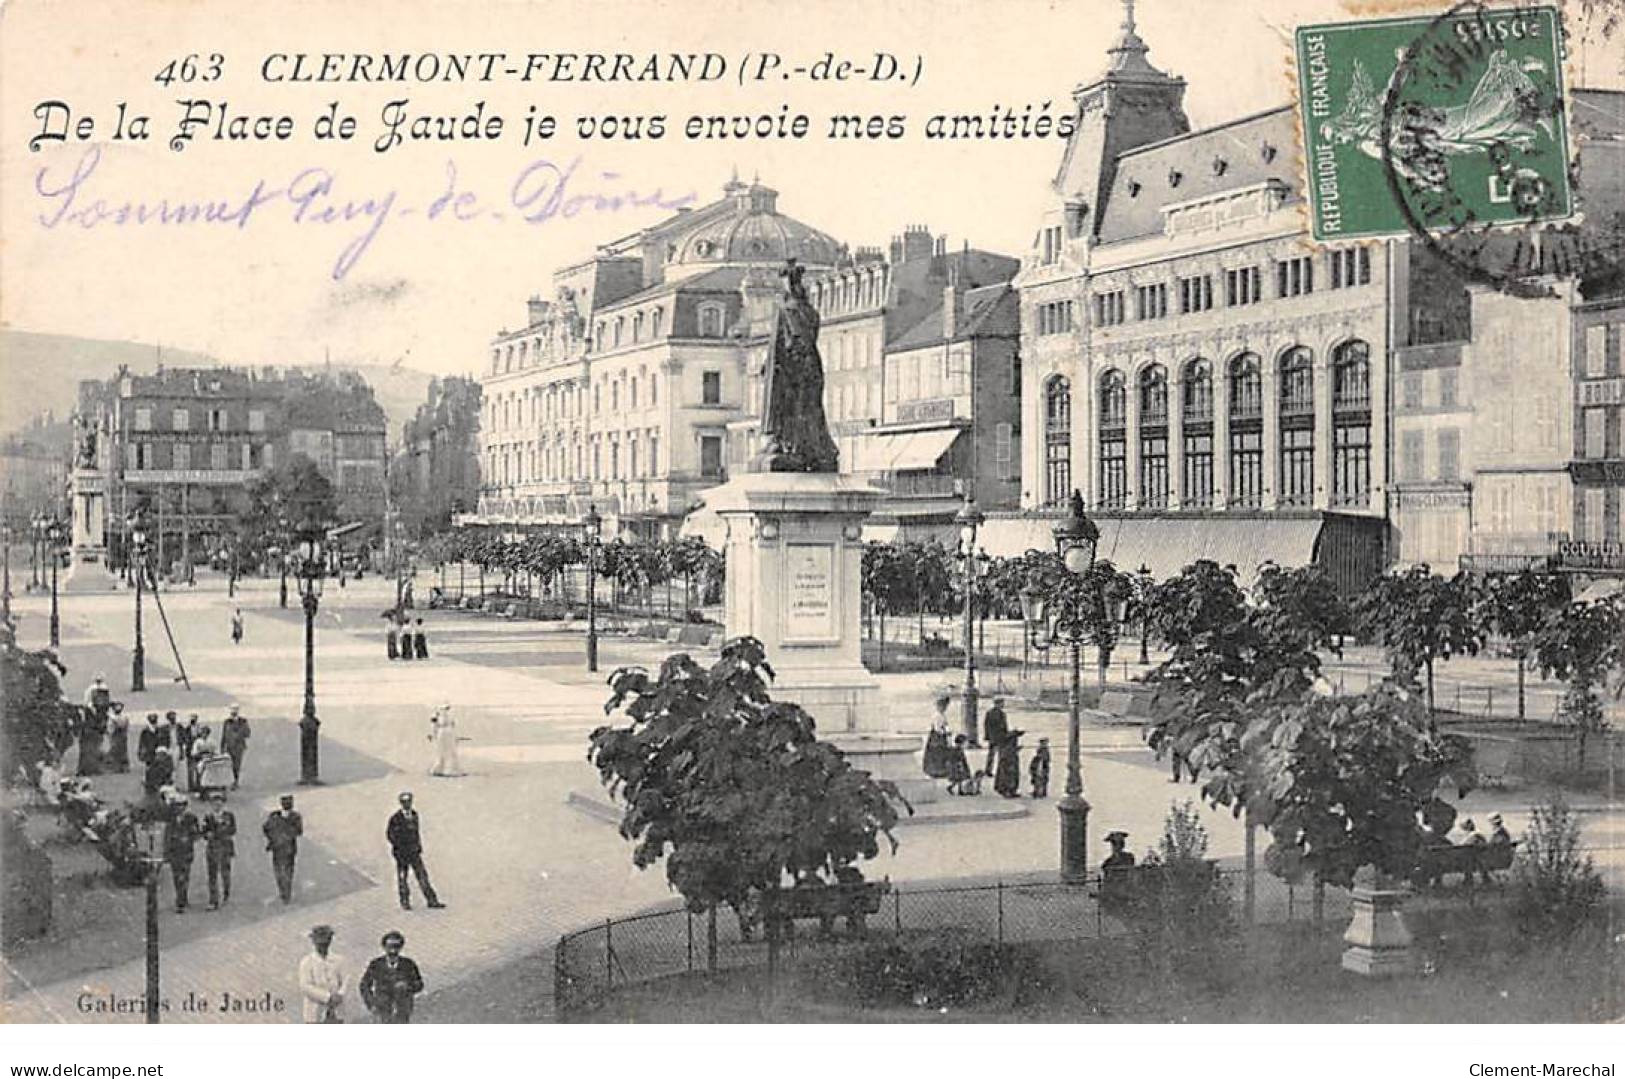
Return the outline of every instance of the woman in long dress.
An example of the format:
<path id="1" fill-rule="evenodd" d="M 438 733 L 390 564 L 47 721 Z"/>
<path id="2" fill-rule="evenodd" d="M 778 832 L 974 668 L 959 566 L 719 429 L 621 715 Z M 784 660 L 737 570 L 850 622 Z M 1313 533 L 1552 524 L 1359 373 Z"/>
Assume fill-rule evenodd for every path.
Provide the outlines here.
<path id="1" fill-rule="evenodd" d="M 430 771 L 430 775 L 453 777 L 463 775 L 458 754 L 456 724 L 450 703 L 441 706 L 431 718 L 431 739 L 435 752 L 434 763 Z"/>
<path id="2" fill-rule="evenodd" d="M 949 774 L 949 757 L 952 751 L 949 739 L 946 711 L 948 698 L 939 698 L 932 725 L 925 743 L 922 762 L 924 774 L 932 778 L 943 778 Z"/>

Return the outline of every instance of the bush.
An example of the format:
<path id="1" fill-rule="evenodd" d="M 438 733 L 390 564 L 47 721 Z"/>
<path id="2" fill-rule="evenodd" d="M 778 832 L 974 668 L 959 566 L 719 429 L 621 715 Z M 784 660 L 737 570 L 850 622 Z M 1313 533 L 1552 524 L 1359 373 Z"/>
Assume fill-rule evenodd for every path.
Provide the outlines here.
<path id="1" fill-rule="evenodd" d="M 1237 941 L 1238 924 L 1229 887 L 1214 862 L 1207 859 L 1208 837 L 1195 806 L 1190 800 L 1171 806 L 1157 851 L 1147 853 L 1127 905 L 1131 925 L 1142 954 L 1162 967 L 1202 978 L 1217 977 L 1228 964 Z"/>
<path id="2" fill-rule="evenodd" d="M 982 939 L 935 935 L 923 941 L 898 940 L 868 946 L 842 958 L 833 988 L 844 1000 L 854 997 L 865 1006 L 912 1005 L 923 1008 L 964 1007 L 1023 992 L 1041 984 L 1039 965 L 1034 955 L 1026 949 Z"/>
<path id="3" fill-rule="evenodd" d="M 1560 797 L 1536 808 L 1513 865 L 1513 911 L 1524 934 L 1539 937 L 1565 937 L 1584 924 L 1604 895 L 1604 883 L 1590 856 L 1580 853 L 1581 829 L 1576 815 Z"/>

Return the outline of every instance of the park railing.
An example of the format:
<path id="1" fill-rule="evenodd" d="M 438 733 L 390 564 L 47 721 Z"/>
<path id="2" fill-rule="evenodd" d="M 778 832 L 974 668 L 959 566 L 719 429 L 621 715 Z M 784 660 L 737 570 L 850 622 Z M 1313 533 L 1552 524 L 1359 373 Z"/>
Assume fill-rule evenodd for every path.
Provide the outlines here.
<path id="1" fill-rule="evenodd" d="M 602 1002 L 614 990 L 670 977 L 748 968 L 770 969 L 781 955 L 793 956 L 818 930 L 803 922 L 799 930 L 771 947 L 759 925 L 747 937 L 736 914 L 728 909 L 695 913 L 679 907 L 601 922 L 560 938 L 553 955 L 556 1016 L 566 1020 Z M 1079 886 L 1050 881 L 894 888 L 885 895 L 878 912 L 868 917 L 866 939 L 872 941 L 919 931 L 971 933 L 1001 944 L 1121 938 L 1135 933 L 1131 922 L 1101 900 L 1101 881 L 1098 876 Z M 1238 918 L 1260 924 L 1346 922 L 1352 913 L 1348 891 L 1339 888 L 1287 883 L 1265 873 L 1253 873 L 1250 885 L 1243 870 L 1223 870 L 1217 876 L 1234 901 Z"/>

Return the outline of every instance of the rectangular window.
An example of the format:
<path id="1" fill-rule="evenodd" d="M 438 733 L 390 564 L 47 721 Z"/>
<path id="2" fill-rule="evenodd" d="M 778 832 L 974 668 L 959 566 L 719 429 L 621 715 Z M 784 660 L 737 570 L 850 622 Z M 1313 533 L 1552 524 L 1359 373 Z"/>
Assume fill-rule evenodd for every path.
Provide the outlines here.
<path id="1" fill-rule="evenodd" d="M 1180 292 L 1180 312 L 1185 314 L 1209 310 L 1213 305 L 1212 275 L 1199 275 L 1181 279 L 1179 284 Z"/>
<path id="2" fill-rule="evenodd" d="M 1583 410 L 1584 440 L 1584 458 L 1594 460 L 1606 458 L 1606 430 L 1607 410 L 1603 408 L 1588 408 Z"/>
<path id="3" fill-rule="evenodd" d="M 137 431 L 150 431 L 152 427 L 152 410 L 148 408 L 135 408 L 134 413 L 133 429 Z"/>
<path id="4" fill-rule="evenodd" d="M 1369 502 L 1371 451 L 1370 426 L 1363 424 L 1343 424 L 1335 427 L 1333 433 L 1333 503 L 1342 506 L 1363 507 Z"/>
<path id="5" fill-rule="evenodd" d="M 1141 437 L 1140 484 L 1139 498 L 1141 508 L 1163 508 L 1167 506 L 1169 491 L 1169 476 L 1168 441 L 1165 434 Z"/>
<path id="6" fill-rule="evenodd" d="M 651 429 L 648 435 L 648 474 L 652 476 L 659 474 L 659 436 L 657 431 Z"/>
<path id="7" fill-rule="evenodd" d="M 610 478 L 613 480 L 620 480 L 620 446 L 618 441 L 612 440 L 609 445 L 610 455 Z"/>
<path id="8" fill-rule="evenodd" d="M 1401 452 L 1399 466 L 1399 478 L 1403 481 L 1418 481 L 1422 479 L 1424 471 L 1424 431 L 1404 431 L 1401 436 Z"/>
<path id="9" fill-rule="evenodd" d="M 1126 502 L 1127 484 L 1126 442 L 1121 431 L 1102 438 L 1101 445 L 1100 483 L 1101 497 L 1101 506 L 1108 508 L 1122 508 Z M 1064 487 L 1058 490 L 1066 491 Z"/>
<path id="10" fill-rule="evenodd" d="M 247 472 L 253 468 L 253 460 L 252 445 L 248 443 L 243 443 L 240 448 L 240 469 Z"/>
<path id="11" fill-rule="evenodd" d="M 172 453 L 172 467 L 176 470 L 186 470 L 191 468 L 191 448 L 189 444 L 182 442 L 173 444 Z"/>
<path id="12" fill-rule="evenodd" d="M 1281 464 L 1280 504 L 1284 506 L 1307 506 L 1312 504 L 1314 489 L 1314 432 L 1312 428 L 1281 430 L 1280 460 Z"/>
<path id="13" fill-rule="evenodd" d="M 1368 248 L 1361 247 L 1356 249 L 1350 249 L 1328 252 L 1327 257 L 1330 285 L 1333 289 L 1353 287 L 1370 283 L 1370 254 Z"/>
<path id="14" fill-rule="evenodd" d="M 1094 296 L 1094 315 L 1096 324 L 1106 326 L 1121 324 L 1125 319 L 1125 295 L 1121 289 L 1108 292 L 1098 293 Z"/>
<path id="15" fill-rule="evenodd" d="M 720 478 L 722 474 L 723 450 L 723 440 L 721 435 L 702 435 L 700 439 L 700 453 L 701 475 L 707 478 Z"/>
<path id="16" fill-rule="evenodd" d="M 1013 425 L 1009 423 L 1000 423 L 995 426 L 995 461 L 998 477 L 1007 480 L 1013 478 Z"/>
<path id="17" fill-rule="evenodd" d="M 1589 487 L 1584 491 L 1584 537 L 1587 542 L 1602 543 L 1606 538 L 1606 489 L 1601 487 Z"/>
<path id="18" fill-rule="evenodd" d="M 1022 391 L 1022 371 L 1021 358 L 1019 353 L 1011 357 L 1010 368 L 1010 379 L 1009 384 L 1011 397 L 1019 398 Z"/>
<path id="19" fill-rule="evenodd" d="M 172 410 L 172 430 L 177 431 L 188 431 L 190 428 L 188 410 L 183 408 L 177 408 Z"/>
<path id="20" fill-rule="evenodd" d="M 1262 432 L 1258 430 L 1238 430 L 1231 433 L 1230 444 L 1231 503 L 1237 506 L 1257 508 L 1262 504 L 1263 474 L 1262 447 Z"/>
<path id="21" fill-rule="evenodd" d="M 250 410 L 248 414 L 248 428 L 250 432 L 262 432 L 265 428 L 265 412 L 262 410 Z"/>
<path id="22" fill-rule="evenodd" d="M 1136 318 L 1142 320 L 1164 318 L 1167 314 L 1167 287 L 1165 282 L 1152 285 L 1138 286 L 1136 290 Z"/>
<path id="23" fill-rule="evenodd" d="M 208 413 L 208 423 L 210 432 L 222 432 L 228 430 L 229 424 L 229 417 L 226 409 L 210 409 Z"/>
<path id="24" fill-rule="evenodd" d="M 1257 267 L 1247 267 L 1226 271 L 1226 301 L 1229 306 L 1239 306 L 1257 303 L 1262 299 L 1261 284 L 1261 270 Z"/>
<path id="25" fill-rule="evenodd" d="M 1460 477 L 1460 434 L 1457 429 L 1449 428 L 1439 430 L 1437 438 L 1438 463 L 1437 468 L 1437 478 L 1442 481 L 1457 481 Z"/>
<path id="26" fill-rule="evenodd" d="M 702 373 L 702 404 L 715 405 L 721 403 L 721 373 L 717 371 L 707 371 Z"/>
<path id="27" fill-rule="evenodd" d="M 1277 270 L 1277 296 L 1283 298 L 1303 295 L 1313 293 L 1313 263 L 1311 257 L 1303 256 L 1279 261 L 1276 266 Z"/>
<path id="28" fill-rule="evenodd" d="M 1589 326 L 1586 331 L 1584 368 L 1586 378 L 1604 378 L 1607 373 L 1607 344 L 1609 328 L 1605 323 Z"/>
<path id="29" fill-rule="evenodd" d="M 1458 373 L 1453 367 L 1439 370 L 1439 406 L 1443 409 L 1453 409 L 1457 407 Z"/>
<path id="30" fill-rule="evenodd" d="M 1211 434 L 1186 434 L 1184 440 L 1182 505 L 1189 507 L 1210 507 L 1213 500 L 1213 438 Z"/>
<path id="31" fill-rule="evenodd" d="M 216 442 L 211 445 L 210 453 L 211 457 L 210 468 L 217 471 L 224 471 L 228 469 L 228 458 L 229 446 L 223 442 Z"/>
<path id="32" fill-rule="evenodd" d="M 1403 408 L 1410 410 L 1419 410 L 1422 406 L 1422 376 L 1418 372 L 1402 375 L 1401 382 L 1401 395 Z"/>

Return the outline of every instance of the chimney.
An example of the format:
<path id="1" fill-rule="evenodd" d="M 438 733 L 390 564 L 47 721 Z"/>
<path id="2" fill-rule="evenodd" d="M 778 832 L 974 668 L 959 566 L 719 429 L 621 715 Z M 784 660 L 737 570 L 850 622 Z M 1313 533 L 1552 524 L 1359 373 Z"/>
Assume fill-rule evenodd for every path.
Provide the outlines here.
<path id="1" fill-rule="evenodd" d="M 961 284 L 960 267 L 951 264 L 948 268 L 948 282 L 944 289 L 943 304 L 943 338 L 952 341 L 958 332 L 963 318 L 963 303 L 964 291 Z"/>
<path id="2" fill-rule="evenodd" d="M 536 326 L 544 321 L 548 306 L 547 302 L 541 299 L 539 295 L 533 295 L 527 300 L 528 326 Z"/>
<path id="3" fill-rule="evenodd" d="M 931 257 L 934 252 L 934 243 L 929 231 L 925 226 L 914 225 L 906 227 L 902 240 L 902 257 L 899 262 L 910 262 Z"/>

